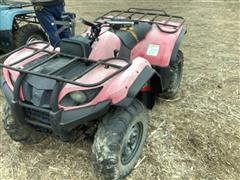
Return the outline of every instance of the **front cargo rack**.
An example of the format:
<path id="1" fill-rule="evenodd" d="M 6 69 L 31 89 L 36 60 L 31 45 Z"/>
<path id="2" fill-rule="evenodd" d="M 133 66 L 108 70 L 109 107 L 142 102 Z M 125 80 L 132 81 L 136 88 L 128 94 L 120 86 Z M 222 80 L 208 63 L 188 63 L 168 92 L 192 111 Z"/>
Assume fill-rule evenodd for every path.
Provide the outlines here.
<path id="1" fill-rule="evenodd" d="M 0 63 L 0 67 L 19 72 L 23 75 L 25 74 L 25 75 L 29 74 L 45 78 L 47 78 L 55 80 L 58 82 L 68 83 L 71 84 L 84 87 L 93 87 L 98 86 L 102 84 L 120 73 L 125 70 L 131 65 L 131 61 L 127 59 L 121 58 L 110 58 L 96 61 L 85 58 L 80 57 L 62 53 L 54 51 L 54 52 L 48 50 L 48 47 L 50 47 L 50 44 L 45 42 L 37 41 L 39 42 L 33 42 L 19 48 L 1 57 L 1 61 L 3 61 L 7 59 L 7 58 L 15 53 L 24 49 L 28 49 L 33 50 L 33 53 L 15 62 L 8 65 L 6 65 L 2 63 Z M 95 83 L 89 84 L 77 82 L 76 81 L 88 73 L 99 65 L 103 65 L 107 68 L 112 67 L 117 69 L 116 71 L 109 76 L 106 77 L 100 81 Z M 57 71 L 58 72 L 74 63 L 74 62 L 78 61 L 82 61 L 81 62 L 89 64 L 89 68 L 88 68 L 82 72 L 81 72 L 76 76 L 72 78 L 66 78 L 54 75 Z M 34 68 L 35 69 L 54 59 L 57 57 L 64 57 L 69 59 L 69 62 L 63 66 L 53 71 L 46 74 L 37 72 L 34 72 Z M 40 59 L 34 60 L 33 64 L 29 66 L 27 63 L 28 67 L 19 68 L 13 67 L 16 65 L 28 59 L 33 57 L 39 53 L 45 53 L 48 57 L 44 59 L 38 58 Z M 127 63 L 123 66 L 115 64 L 108 62 L 115 59 L 123 61 Z M 31 47 L 37 44 L 44 44 L 44 47 L 40 48 Z"/>
<path id="2" fill-rule="evenodd" d="M 138 23 L 139 22 L 145 23 L 154 24 L 157 26 L 160 31 L 167 33 L 174 33 L 178 31 L 183 25 L 185 21 L 184 17 L 172 15 L 167 14 L 166 11 L 162 10 L 152 9 L 130 8 L 128 8 L 130 9 L 124 11 L 118 10 L 113 10 L 95 19 L 96 23 L 100 21 L 108 20 L 115 21 L 122 21 L 127 20 L 129 21 Z"/>

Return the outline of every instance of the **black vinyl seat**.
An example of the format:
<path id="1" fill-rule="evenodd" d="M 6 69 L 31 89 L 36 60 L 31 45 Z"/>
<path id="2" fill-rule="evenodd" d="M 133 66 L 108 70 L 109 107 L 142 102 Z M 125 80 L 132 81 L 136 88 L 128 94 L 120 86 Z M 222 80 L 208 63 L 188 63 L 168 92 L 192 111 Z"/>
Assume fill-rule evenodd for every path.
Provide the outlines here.
<path id="1" fill-rule="evenodd" d="M 147 23 L 138 23 L 133 26 L 133 33 L 129 31 L 125 30 L 119 30 L 115 31 L 115 34 L 120 38 L 122 42 L 127 48 L 131 49 L 140 41 L 144 39 L 146 35 L 150 30 L 152 27 L 153 26 Z M 137 37 L 136 37 L 132 34 L 135 33 Z"/>
<path id="2" fill-rule="evenodd" d="M 131 50 L 133 49 L 138 42 L 144 39 L 147 33 L 151 30 L 152 27 L 153 26 L 147 23 L 138 23 L 133 26 L 132 32 L 127 30 L 117 30 L 113 32 L 120 38 L 120 39 L 122 43 L 121 46 L 120 51 L 118 55 L 118 57 L 130 59 Z"/>
<path id="3" fill-rule="evenodd" d="M 147 33 L 151 30 L 152 26 L 151 24 L 145 23 L 137 23 L 139 24 L 135 24 L 133 27 L 134 30 L 137 36 L 138 41 L 140 41 L 144 39 Z"/>
<path id="4" fill-rule="evenodd" d="M 121 41 L 127 48 L 132 49 L 138 42 L 137 40 L 131 32 L 124 30 L 118 30 L 114 32 L 116 33 L 115 34 L 119 37 Z"/>

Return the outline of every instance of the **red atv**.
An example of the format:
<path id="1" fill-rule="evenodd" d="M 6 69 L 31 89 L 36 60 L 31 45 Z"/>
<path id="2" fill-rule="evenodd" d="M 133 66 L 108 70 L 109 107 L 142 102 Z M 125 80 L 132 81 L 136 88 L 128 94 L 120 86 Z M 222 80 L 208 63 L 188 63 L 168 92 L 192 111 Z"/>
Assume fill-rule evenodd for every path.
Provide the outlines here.
<path id="1" fill-rule="evenodd" d="M 92 147 L 92 159 L 97 175 L 106 179 L 120 179 L 129 174 L 137 162 L 143 150 L 144 143 L 147 136 L 148 116 L 147 109 L 153 109 L 156 95 L 166 98 L 173 98 L 177 93 L 182 75 L 183 61 L 183 55 L 179 48 L 182 39 L 186 32 L 183 18 L 178 16 L 170 16 L 165 11 L 159 10 L 131 8 L 125 11 L 113 10 L 98 18 L 92 23 L 82 19 L 81 22 L 90 27 L 84 34 L 67 39 L 61 41 L 60 51 L 56 51 L 46 42 L 33 42 L 18 49 L 5 56 L 5 62 L 1 65 L 3 69 L 3 77 L 1 81 L 1 87 L 6 100 L 4 107 L 3 120 L 5 130 L 13 140 L 26 144 L 39 142 L 48 135 L 53 135 L 64 141 L 71 141 L 77 138 L 81 129 L 97 127 L 97 130 Z"/>

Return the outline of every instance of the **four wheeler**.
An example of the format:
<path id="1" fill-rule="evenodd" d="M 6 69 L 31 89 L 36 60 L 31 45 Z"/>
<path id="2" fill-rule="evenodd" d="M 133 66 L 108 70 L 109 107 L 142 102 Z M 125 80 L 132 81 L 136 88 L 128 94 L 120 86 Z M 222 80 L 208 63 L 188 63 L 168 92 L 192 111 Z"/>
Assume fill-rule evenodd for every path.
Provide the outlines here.
<path id="1" fill-rule="evenodd" d="M 182 74 L 183 60 L 183 55 L 179 48 L 182 39 L 186 31 L 183 18 L 178 16 L 171 16 L 162 10 L 131 8 L 123 11 L 117 10 L 111 11 L 99 17 L 92 23 L 81 18 L 81 23 L 90 27 L 81 35 L 62 40 L 59 52 L 47 43 L 43 42 L 32 42 L 4 56 L 3 75 L 1 86 L 6 102 L 4 106 L 3 119 L 4 128 L 10 137 L 14 140 L 24 144 L 31 143 L 36 143 L 44 139 L 48 135 L 52 135 L 64 141 L 72 141 L 79 137 L 79 130 L 97 127 L 92 148 L 92 160 L 97 176 L 106 179 L 120 179 L 128 175 L 136 164 L 142 152 L 147 133 L 149 116 L 147 110 L 153 108 L 156 96 L 171 98 L 175 96 L 179 87 Z"/>
<path id="2" fill-rule="evenodd" d="M 33 10 L 27 9 L 27 7 L 31 7 L 32 5 L 31 3 L 16 1 L 0 0 L 0 50 L 4 52 L 8 52 L 18 47 L 20 47 L 27 43 L 31 42 L 35 40 L 40 40 L 47 41 L 48 39 L 46 35 L 42 29 L 40 27 L 36 17 Z"/>

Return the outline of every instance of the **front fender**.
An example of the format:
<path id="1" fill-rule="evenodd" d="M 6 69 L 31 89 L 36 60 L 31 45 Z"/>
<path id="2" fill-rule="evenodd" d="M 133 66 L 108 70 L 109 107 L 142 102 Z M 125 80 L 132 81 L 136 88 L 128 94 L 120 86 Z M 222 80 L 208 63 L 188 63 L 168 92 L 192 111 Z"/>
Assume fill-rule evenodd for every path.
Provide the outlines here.
<path id="1" fill-rule="evenodd" d="M 7 9 L 9 10 L 4 10 L 0 11 L 0 31 L 12 30 L 13 22 L 15 17 L 19 15 L 31 14 L 35 12 L 33 10 L 17 9 Z"/>
<path id="2" fill-rule="evenodd" d="M 151 77 L 155 71 L 151 67 L 150 63 L 144 58 L 138 57 L 132 61 L 131 66 L 124 70 L 124 71 L 113 77 L 104 83 L 98 86 L 103 88 L 98 95 L 90 102 L 86 104 L 80 106 L 70 107 L 65 107 L 61 105 L 61 100 L 68 94 L 74 91 L 78 91 L 92 89 L 69 84 L 64 87 L 61 92 L 59 96 L 59 108 L 64 108 L 66 111 L 69 110 L 87 106 L 95 105 L 106 100 L 111 100 L 113 105 L 117 104 L 125 99 L 133 99 L 138 93 L 143 86 Z M 99 66 L 88 73 L 78 80 L 79 82 L 91 84 L 99 81 L 115 72 L 115 68 L 105 68 L 105 66 Z M 122 64 L 124 61 L 116 59 L 109 63 Z"/>
<path id="3" fill-rule="evenodd" d="M 133 100 L 138 94 L 146 83 L 156 74 L 156 72 L 152 67 L 148 66 L 146 66 L 135 80 L 128 90 L 127 95 L 123 100 L 116 104 L 118 106 L 126 106 L 130 105 Z"/>
<path id="4" fill-rule="evenodd" d="M 139 92 L 146 82 L 148 82 L 151 77 L 156 73 L 154 69 L 149 66 L 146 66 L 131 86 L 128 91 L 128 96 L 126 97 L 135 98 L 136 96 Z"/>

